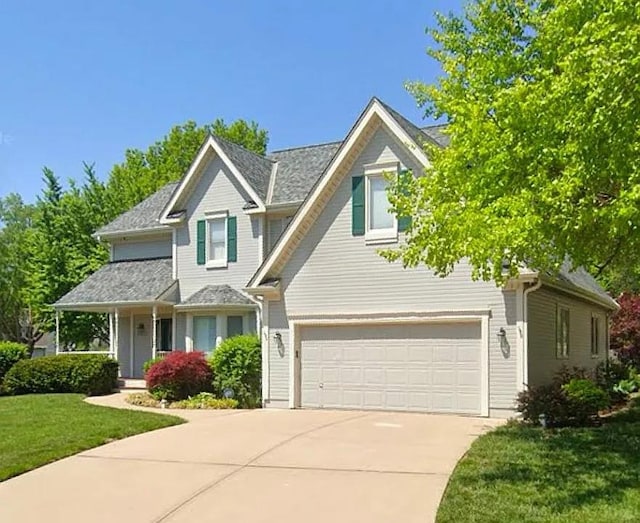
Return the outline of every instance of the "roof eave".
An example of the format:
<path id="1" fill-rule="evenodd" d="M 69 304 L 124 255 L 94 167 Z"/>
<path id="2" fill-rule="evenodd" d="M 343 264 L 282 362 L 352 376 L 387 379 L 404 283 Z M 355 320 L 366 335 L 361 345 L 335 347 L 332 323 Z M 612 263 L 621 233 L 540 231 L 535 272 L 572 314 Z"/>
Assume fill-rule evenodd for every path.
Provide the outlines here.
<path id="1" fill-rule="evenodd" d="M 111 239 L 126 236 L 140 236 L 144 235 L 171 231 L 171 227 L 164 225 L 159 225 L 161 226 L 115 231 L 110 231 L 102 232 L 98 231 L 91 236 L 99 241 Z"/>
<path id="2" fill-rule="evenodd" d="M 566 284 L 552 277 L 542 274 L 537 275 L 544 285 L 551 287 L 586 300 L 599 305 L 611 311 L 615 311 L 620 308 L 619 304 L 612 298 L 606 299 L 603 297 L 584 289 L 571 284 Z"/>

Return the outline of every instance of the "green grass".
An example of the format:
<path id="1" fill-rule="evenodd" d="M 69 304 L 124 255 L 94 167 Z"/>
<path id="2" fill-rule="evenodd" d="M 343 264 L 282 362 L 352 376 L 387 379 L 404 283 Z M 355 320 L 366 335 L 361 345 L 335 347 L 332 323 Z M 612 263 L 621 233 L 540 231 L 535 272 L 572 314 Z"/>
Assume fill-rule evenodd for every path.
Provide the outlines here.
<path id="1" fill-rule="evenodd" d="M 460 462 L 453 473 L 438 512 L 437 523 L 459 522 L 581 522 L 616 523 L 640 521 L 640 404 L 636 402 L 629 411 L 619 414 L 601 427 L 546 430 L 514 424 L 500 428 L 479 438 Z"/>
<path id="2" fill-rule="evenodd" d="M 83 396 L 75 394 L 47 394 L 10 397 L 0 397 L 0 481 L 4 480 L 56 460 L 105 443 L 140 433 L 185 422 L 181 418 L 138 411 L 110 408 L 92 405 L 83 401 Z"/>

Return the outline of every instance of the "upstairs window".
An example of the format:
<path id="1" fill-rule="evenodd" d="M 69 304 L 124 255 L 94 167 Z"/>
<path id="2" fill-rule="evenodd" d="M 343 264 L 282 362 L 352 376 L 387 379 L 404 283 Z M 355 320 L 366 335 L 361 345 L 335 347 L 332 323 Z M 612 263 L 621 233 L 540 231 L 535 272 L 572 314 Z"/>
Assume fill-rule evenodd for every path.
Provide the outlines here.
<path id="1" fill-rule="evenodd" d="M 197 221 L 196 234 L 196 257 L 198 265 L 206 265 L 207 268 L 226 267 L 229 262 L 237 262 L 237 220 L 235 216 L 229 216 L 225 213 L 209 213 L 206 219 Z"/>
<path id="2" fill-rule="evenodd" d="M 208 255 L 208 265 L 224 265 L 227 261 L 227 240 L 226 227 L 227 217 L 222 217 L 220 218 L 214 218 L 207 220 L 209 244 Z"/>
<path id="3" fill-rule="evenodd" d="M 412 176 L 411 170 L 400 170 L 399 162 L 387 162 L 389 163 L 365 166 L 364 176 L 352 176 L 352 236 L 365 236 L 366 243 L 383 243 L 394 242 L 398 240 L 398 233 L 406 231 L 410 225 L 411 221 L 409 217 L 398 217 L 392 212 L 388 196 L 389 177 L 396 176 L 402 181 L 405 176 Z"/>

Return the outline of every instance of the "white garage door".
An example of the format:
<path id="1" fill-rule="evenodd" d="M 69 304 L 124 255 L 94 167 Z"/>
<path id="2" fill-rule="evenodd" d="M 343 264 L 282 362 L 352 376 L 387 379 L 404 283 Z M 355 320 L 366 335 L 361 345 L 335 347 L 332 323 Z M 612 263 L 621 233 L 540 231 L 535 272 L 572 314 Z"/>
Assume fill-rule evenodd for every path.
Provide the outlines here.
<path id="1" fill-rule="evenodd" d="M 378 409 L 479 414 L 481 410 L 481 323 L 469 323 L 336 326 L 303 327 L 300 334 L 301 364 L 301 403 L 302 407 L 331 408 Z"/>

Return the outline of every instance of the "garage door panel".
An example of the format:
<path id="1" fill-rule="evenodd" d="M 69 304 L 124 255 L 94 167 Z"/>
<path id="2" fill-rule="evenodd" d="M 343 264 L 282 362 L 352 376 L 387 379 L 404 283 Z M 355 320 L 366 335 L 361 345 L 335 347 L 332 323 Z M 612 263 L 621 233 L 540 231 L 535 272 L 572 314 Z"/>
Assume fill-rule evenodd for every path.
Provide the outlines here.
<path id="1" fill-rule="evenodd" d="M 445 412 L 480 413 L 480 323 L 462 324 L 432 324 L 369 326 L 328 326 L 303 328 L 301 332 L 301 404 L 310 407 L 382 409 Z"/>

